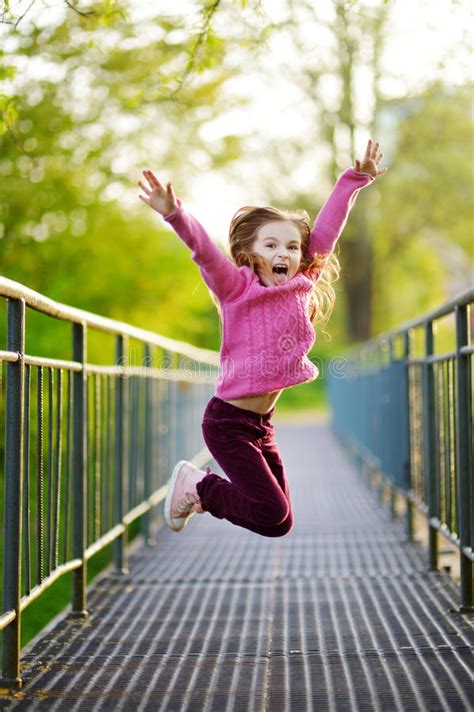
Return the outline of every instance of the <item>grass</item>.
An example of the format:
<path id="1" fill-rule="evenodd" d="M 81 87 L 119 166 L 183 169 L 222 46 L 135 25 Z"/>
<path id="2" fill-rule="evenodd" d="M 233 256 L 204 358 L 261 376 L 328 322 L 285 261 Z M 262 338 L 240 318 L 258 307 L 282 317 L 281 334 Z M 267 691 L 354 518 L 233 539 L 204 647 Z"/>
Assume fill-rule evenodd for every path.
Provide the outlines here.
<path id="1" fill-rule="evenodd" d="M 328 403 L 324 385 L 318 378 L 314 381 L 286 389 L 279 398 L 276 405 L 275 417 L 282 420 L 290 416 L 297 416 L 307 414 L 327 415 L 328 411 Z"/>

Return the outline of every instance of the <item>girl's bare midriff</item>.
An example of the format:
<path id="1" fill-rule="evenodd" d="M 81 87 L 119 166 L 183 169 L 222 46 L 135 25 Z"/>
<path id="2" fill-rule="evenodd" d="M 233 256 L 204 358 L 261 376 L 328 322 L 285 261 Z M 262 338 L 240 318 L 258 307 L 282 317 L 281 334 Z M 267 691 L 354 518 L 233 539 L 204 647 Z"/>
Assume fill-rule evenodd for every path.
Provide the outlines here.
<path id="1" fill-rule="evenodd" d="M 273 407 L 283 391 L 282 390 L 278 390 L 266 394 L 234 400 L 226 400 L 226 402 L 241 408 L 255 412 L 262 415 L 268 413 Z"/>

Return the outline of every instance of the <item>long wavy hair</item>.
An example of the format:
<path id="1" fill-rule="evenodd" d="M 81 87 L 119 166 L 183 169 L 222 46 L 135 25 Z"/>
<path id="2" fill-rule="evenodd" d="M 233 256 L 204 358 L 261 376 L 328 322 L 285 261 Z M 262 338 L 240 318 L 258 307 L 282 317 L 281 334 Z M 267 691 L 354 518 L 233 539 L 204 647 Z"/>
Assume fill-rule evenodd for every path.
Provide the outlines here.
<path id="1" fill-rule="evenodd" d="M 257 236 L 258 231 L 265 223 L 277 221 L 289 221 L 296 226 L 301 236 L 301 247 L 302 257 L 298 272 L 308 272 L 315 281 L 315 285 L 309 302 L 308 313 L 311 322 L 324 326 L 330 318 L 336 298 L 336 294 L 332 284 L 340 277 L 340 263 L 334 252 L 328 255 L 316 253 L 310 259 L 306 255 L 310 240 L 311 228 L 308 214 L 304 211 L 283 211 L 273 207 L 244 206 L 237 211 L 231 220 L 229 235 L 229 247 L 231 260 L 239 267 L 246 265 L 256 273 L 264 267 L 263 259 L 257 254 L 252 251 L 252 246 Z M 221 317 L 220 305 L 211 291 L 211 296 Z M 323 328 L 321 332 L 325 336 L 326 340 L 330 340 L 330 336 Z"/>

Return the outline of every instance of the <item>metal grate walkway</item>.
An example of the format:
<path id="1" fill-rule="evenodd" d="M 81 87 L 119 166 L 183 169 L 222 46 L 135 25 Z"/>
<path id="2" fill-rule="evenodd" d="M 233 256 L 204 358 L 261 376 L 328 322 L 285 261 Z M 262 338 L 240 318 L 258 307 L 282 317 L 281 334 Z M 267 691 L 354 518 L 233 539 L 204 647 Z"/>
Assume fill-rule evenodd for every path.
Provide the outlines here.
<path id="1" fill-rule="evenodd" d="M 120 579 L 106 574 L 89 590 L 90 618 L 86 623 L 60 621 L 24 657 L 25 684 L 16 701 L 0 702 L 1 709 L 31 710 L 189 712 L 363 712 L 468 711 L 474 707 L 469 639 L 473 629 L 469 617 L 453 612 L 458 602 L 457 588 L 446 573 L 428 573 L 426 555 L 419 546 L 405 543 L 405 534 L 366 487 L 325 424 L 276 424 L 277 437 L 289 475 L 296 521 L 293 530 L 282 539 L 267 539 L 207 515 L 195 516 L 183 532 L 175 534 L 162 527 L 157 534 L 158 545 L 153 549 L 138 548 L 130 559 L 130 576 Z"/>

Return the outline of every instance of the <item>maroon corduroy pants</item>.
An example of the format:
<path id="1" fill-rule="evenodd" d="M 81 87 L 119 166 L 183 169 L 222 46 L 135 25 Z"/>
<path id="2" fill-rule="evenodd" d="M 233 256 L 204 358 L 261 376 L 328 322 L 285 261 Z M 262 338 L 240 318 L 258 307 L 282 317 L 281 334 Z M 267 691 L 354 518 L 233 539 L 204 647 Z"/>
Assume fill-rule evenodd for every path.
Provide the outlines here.
<path id="1" fill-rule="evenodd" d="M 197 491 L 204 509 L 217 518 L 224 518 L 237 525 L 264 536 L 277 537 L 286 535 L 293 526 L 293 516 L 287 479 L 283 463 L 279 454 L 271 419 L 275 408 L 263 415 L 230 404 L 213 395 L 207 406 L 203 416 L 202 429 L 204 440 L 209 450 L 230 481 L 214 473 L 209 473 L 197 485 Z"/>

